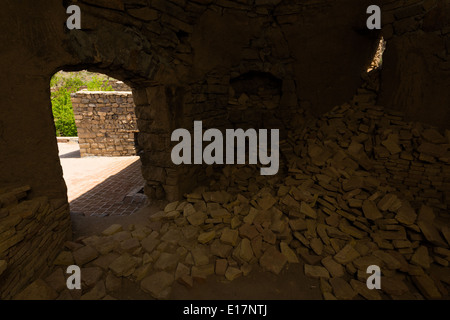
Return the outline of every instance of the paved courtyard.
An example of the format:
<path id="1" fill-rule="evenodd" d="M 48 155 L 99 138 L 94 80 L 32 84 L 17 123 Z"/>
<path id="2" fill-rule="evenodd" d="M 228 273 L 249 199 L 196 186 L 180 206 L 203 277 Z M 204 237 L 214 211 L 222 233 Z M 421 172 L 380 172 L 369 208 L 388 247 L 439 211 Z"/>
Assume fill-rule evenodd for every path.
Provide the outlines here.
<path id="1" fill-rule="evenodd" d="M 88 216 L 95 215 L 99 216 L 112 215 L 128 215 L 134 213 L 145 204 L 145 196 L 140 192 L 145 184 L 141 174 L 141 164 L 138 156 L 120 157 L 89 157 L 81 158 L 78 143 L 72 141 L 65 143 L 58 143 L 59 153 L 65 181 L 68 189 L 68 198 L 72 212 L 81 213 Z"/>

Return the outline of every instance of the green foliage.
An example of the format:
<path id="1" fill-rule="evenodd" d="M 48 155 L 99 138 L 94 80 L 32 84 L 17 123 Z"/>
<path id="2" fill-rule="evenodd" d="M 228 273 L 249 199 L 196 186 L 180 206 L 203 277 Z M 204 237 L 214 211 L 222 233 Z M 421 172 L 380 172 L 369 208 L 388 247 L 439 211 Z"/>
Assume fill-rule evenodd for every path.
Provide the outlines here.
<path id="1" fill-rule="evenodd" d="M 74 115 L 71 101 L 70 94 L 79 90 L 82 85 L 84 85 L 82 80 L 76 76 L 70 78 L 60 79 L 56 76 L 53 76 L 51 82 L 52 87 L 59 85 L 51 95 L 52 105 L 52 110 L 54 118 L 57 136 L 77 136 L 77 129 L 75 123 Z"/>
<path id="2" fill-rule="evenodd" d="M 104 81 L 100 79 L 96 76 L 93 76 L 91 80 L 86 84 L 89 91 L 112 91 L 112 86 L 107 84 L 107 81 L 105 84 Z"/>
<path id="3" fill-rule="evenodd" d="M 50 86 L 51 88 L 56 87 L 56 86 L 60 80 L 58 76 L 56 75 L 57 74 L 53 75 L 52 79 L 51 77 Z"/>
<path id="4" fill-rule="evenodd" d="M 52 98 L 52 107 L 54 118 L 57 136 L 77 136 L 77 129 L 75 123 L 74 115 L 69 91 L 60 88 Z"/>
<path id="5" fill-rule="evenodd" d="M 84 85 L 83 81 L 77 76 L 75 76 L 68 78 L 64 79 L 62 87 L 63 88 L 70 92 L 70 93 L 78 91 L 80 88 L 80 87 Z"/>
<path id="6" fill-rule="evenodd" d="M 72 105 L 70 97 L 70 94 L 79 90 L 83 86 L 87 86 L 88 91 L 113 91 L 112 87 L 96 76 L 93 76 L 91 80 L 86 82 L 76 75 L 68 78 L 58 77 L 55 73 L 50 82 L 50 86 L 55 89 L 51 94 L 52 106 L 52 110 L 54 118 L 57 136 L 77 136 L 77 132 Z"/>

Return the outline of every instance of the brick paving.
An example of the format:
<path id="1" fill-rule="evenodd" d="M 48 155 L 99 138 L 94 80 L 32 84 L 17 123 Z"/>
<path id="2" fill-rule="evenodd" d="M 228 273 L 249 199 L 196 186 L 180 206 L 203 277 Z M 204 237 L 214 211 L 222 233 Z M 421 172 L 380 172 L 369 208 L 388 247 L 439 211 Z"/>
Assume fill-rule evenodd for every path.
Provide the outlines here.
<path id="1" fill-rule="evenodd" d="M 79 153 L 79 148 L 77 143 L 58 143 L 61 164 L 63 168 L 64 176 L 68 190 L 68 198 L 70 205 L 71 211 L 84 214 L 89 216 L 94 215 L 100 216 L 115 215 L 128 215 L 132 214 L 145 205 L 146 199 L 144 195 L 139 192 L 144 187 L 144 181 L 141 174 L 141 164 L 138 156 L 117 157 L 90 157 L 80 158 Z"/>

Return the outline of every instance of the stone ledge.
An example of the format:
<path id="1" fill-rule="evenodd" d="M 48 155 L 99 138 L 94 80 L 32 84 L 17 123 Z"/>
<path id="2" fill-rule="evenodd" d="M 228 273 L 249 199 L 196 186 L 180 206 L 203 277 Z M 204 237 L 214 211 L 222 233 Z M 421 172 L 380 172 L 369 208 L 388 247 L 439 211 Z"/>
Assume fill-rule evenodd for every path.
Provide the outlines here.
<path id="1" fill-rule="evenodd" d="M 71 94 L 71 97 L 76 97 L 76 95 L 91 95 L 95 94 L 106 95 L 112 95 L 117 96 L 115 95 L 123 96 L 127 96 L 132 95 L 132 92 L 130 91 L 93 91 L 81 90 Z"/>

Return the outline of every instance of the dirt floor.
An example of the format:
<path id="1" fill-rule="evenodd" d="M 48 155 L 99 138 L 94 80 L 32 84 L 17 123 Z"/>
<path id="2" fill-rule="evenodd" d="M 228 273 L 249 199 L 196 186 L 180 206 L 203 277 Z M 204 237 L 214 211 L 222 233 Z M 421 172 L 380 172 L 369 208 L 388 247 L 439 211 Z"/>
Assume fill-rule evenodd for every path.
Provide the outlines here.
<path id="1" fill-rule="evenodd" d="M 278 275 L 261 270 L 257 263 L 249 276 L 243 276 L 230 282 L 219 276 L 209 276 L 204 283 L 195 282 L 193 288 L 188 288 L 179 283 L 174 283 L 169 299 L 182 300 L 217 300 L 240 300 L 244 299 L 249 300 L 322 300 L 322 295 L 319 286 L 319 281 L 306 277 L 303 271 L 303 263 L 298 264 L 291 264 Z M 146 224 L 150 215 L 160 210 L 166 203 L 160 202 L 144 208 L 134 214 L 127 216 L 108 216 L 102 217 L 88 216 L 72 213 L 73 239 L 81 237 L 99 234 L 109 226 L 116 223 L 122 224 L 125 228 L 131 224 L 138 225 Z M 140 289 L 137 284 L 127 280 L 123 282 L 122 290 L 116 298 L 121 299 L 154 299 Z"/>

